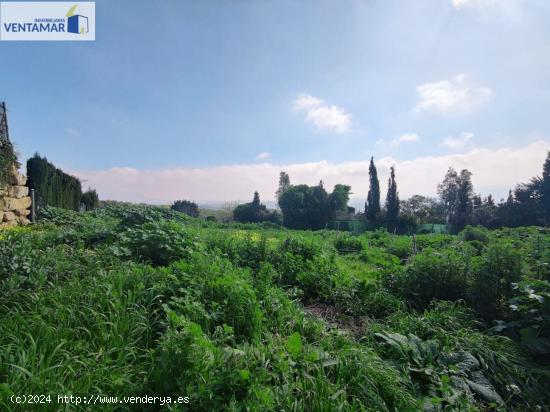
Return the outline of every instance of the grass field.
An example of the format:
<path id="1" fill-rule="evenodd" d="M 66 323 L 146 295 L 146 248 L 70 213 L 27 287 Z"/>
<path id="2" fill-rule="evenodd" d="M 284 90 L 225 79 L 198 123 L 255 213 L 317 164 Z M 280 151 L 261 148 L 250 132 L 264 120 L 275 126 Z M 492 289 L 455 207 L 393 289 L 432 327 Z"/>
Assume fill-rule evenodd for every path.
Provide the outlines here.
<path id="1" fill-rule="evenodd" d="M 158 405 L 107 404 L 104 398 L 96 406 L 52 403 L 14 406 L 10 395 L 141 396 L 188 397 L 189 403 L 163 405 L 164 410 L 223 411 L 406 411 L 548 410 L 550 404 L 549 331 L 550 231 L 536 227 L 493 231 L 470 227 L 458 235 L 417 235 L 415 251 L 412 238 L 379 231 L 356 236 L 331 231 L 309 232 L 290 231 L 270 225 L 224 225 L 193 218 L 164 208 L 124 205 L 111 205 L 93 212 L 79 213 L 53 208 L 44 210 L 41 222 L 31 227 L 0 231 L 0 410 L 160 410 Z"/>

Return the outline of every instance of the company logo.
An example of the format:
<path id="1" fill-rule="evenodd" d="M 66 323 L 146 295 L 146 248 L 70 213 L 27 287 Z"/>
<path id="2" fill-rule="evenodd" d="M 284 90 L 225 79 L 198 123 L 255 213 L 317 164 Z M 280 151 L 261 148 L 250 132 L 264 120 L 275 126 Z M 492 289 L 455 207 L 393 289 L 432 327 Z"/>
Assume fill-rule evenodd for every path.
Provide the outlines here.
<path id="1" fill-rule="evenodd" d="M 78 5 L 74 5 L 74 6 L 70 8 L 66 15 L 68 23 L 67 31 L 71 33 L 81 34 L 88 33 L 89 31 L 88 18 L 79 14 L 75 14 L 75 10 L 77 9 Z"/>
<path id="2" fill-rule="evenodd" d="M 0 2 L 0 40 L 95 40 L 95 2 L 82 2 L 77 4 L 64 2 Z"/>

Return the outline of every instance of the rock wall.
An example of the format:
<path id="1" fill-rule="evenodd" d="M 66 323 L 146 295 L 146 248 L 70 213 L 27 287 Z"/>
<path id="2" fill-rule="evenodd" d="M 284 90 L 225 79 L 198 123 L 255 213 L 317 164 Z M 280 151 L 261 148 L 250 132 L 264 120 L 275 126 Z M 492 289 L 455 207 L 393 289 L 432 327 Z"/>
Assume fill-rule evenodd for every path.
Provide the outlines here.
<path id="1" fill-rule="evenodd" d="M 8 184 L 0 188 L 0 228 L 19 225 L 26 225 L 30 223 L 28 216 L 30 215 L 31 198 L 29 196 L 29 191 L 27 186 L 25 186 L 27 178 L 19 172 L 14 166 L 9 173 L 8 180 Z"/>

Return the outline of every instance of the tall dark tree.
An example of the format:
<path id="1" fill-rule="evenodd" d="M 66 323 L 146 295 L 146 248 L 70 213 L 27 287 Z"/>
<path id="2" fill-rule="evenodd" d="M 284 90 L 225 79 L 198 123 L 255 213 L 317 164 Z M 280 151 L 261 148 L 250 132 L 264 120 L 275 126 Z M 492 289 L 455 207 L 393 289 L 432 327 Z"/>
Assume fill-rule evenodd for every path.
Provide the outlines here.
<path id="1" fill-rule="evenodd" d="M 251 204 L 253 212 L 254 212 L 257 214 L 259 213 L 261 204 L 259 195 L 258 191 L 255 191 L 254 194 L 253 199 Z"/>
<path id="2" fill-rule="evenodd" d="M 398 195 L 396 182 L 395 177 L 395 168 L 393 165 L 390 170 L 391 170 L 390 177 L 388 180 L 388 187 L 386 199 L 386 216 L 388 221 L 393 223 L 397 220 L 399 213 L 400 207 L 400 203 Z"/>
<path id="3" fill-rule="evenodd" d="M 289 175 L 284 171 L 281 171 L 280 174 L 279 179 L 279 183 L 278 188 L 276 192 L 276 198 L 278 202 L 280 198 L 285 191 L 291 186 L 290 181 Z"/>
<path id="4" fill-rule="evenodd" d="M 550 151 L 548 151 L 546 159 L 543 165 L 543 172 L 540 187 L 540 200 L 541 204 L 544 214 L 546 224 L 550 224 Z"/>
<path id="5" fill-rule="evenodd" d="M 380 189 L 379 182 L 377 174 L 377 170 L 372 157 L 371 158 L 369 168 L 369 189 L 367 199 L 367 205 L 366 216 L 369 221 L 373 222 L 376 220 L 380 213 L 381 208 L 380 203 Z"/>
<path id="6" fill-rule="evenodd" d="M 56 167 L 45 158 L 40 157 L 37 152 L 33 157 L 29 158 L 27 162 L 28 187 L 35 190 L 35 195 L 36 201 L 39 207 L 46 206 L 52 206 L 70 209 L 79 211 L 80 207 L 82 193 L 81 184 L 78 178 L 67 174 Z"/>

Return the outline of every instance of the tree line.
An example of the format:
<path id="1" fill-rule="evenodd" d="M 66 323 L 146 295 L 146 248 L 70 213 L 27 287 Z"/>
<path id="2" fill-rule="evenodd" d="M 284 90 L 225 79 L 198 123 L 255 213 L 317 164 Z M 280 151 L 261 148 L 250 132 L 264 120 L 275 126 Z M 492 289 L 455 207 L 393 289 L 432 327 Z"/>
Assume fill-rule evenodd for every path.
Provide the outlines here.
<path id="1" fill-rule="evenodd" d="M 81 182 L 77 177 L 67 174 L 36 152 L 35 155 L 27 160 L 27 169 L 28 187 L 35 190 L 35 201 L 39 207 L 51 206 L 75 210 L 80 210 L 82 203 L 86 210 L 91 210 L 99 207 L 99 200 L 97 192 L 91 189 L 83 193 Z"/>
<path id="2" fill-rule="evenodd" d="M 550 221 L 550 152 L 548 152 L 543 168 L 542 176 L 533 177 L 528 183 L 518 184 L 514 190 L 510 190 L 508 198 L 502 200 L 497 204 L 491 194 L 484 198 L 475 193 L 471 178 L 473 174 L 465 168 L 459 172 L 450 167 L 441 183 L 437 187 L 438 198 L 415 195 L 404 201 L 400 200 L 397 186 L 395 166 L 391 166 L 384 205 L 381 204 L 381 192 L 377 169 L 371 156 L 369 167 L 369 188 L 363 212 L 358 214 L 348 203 L 351 192 L 351 185 L 336 184 L 331 193 L 327 193 L 321 180 L 318 185 L 310 186 L 303 184 L 295 185 L 291 184 L 289 175 L 284 171 L 280 172 L 279 181 L 276 197 L 280 212 L 270 211 L 260 201 L 259 195 L 256 191 L 252 202 L 239 205 L 234 209 L 234 219 L 240 222 L 258 222 L 267 221 L 281 223 L 288 228 L 318 230 L 326 227 L 330 221 L 340 218 L 353 218 L 363 220 L 367 229 L 385 228 L 390 231 L 398 233 L 408 233 L 416 231 L 419 224 L 444 224 L 453 232 L 459 231 L 467 225 L 481 225 L 489 228 L 526 226 L 531 225 L 547 225 Z"/>

